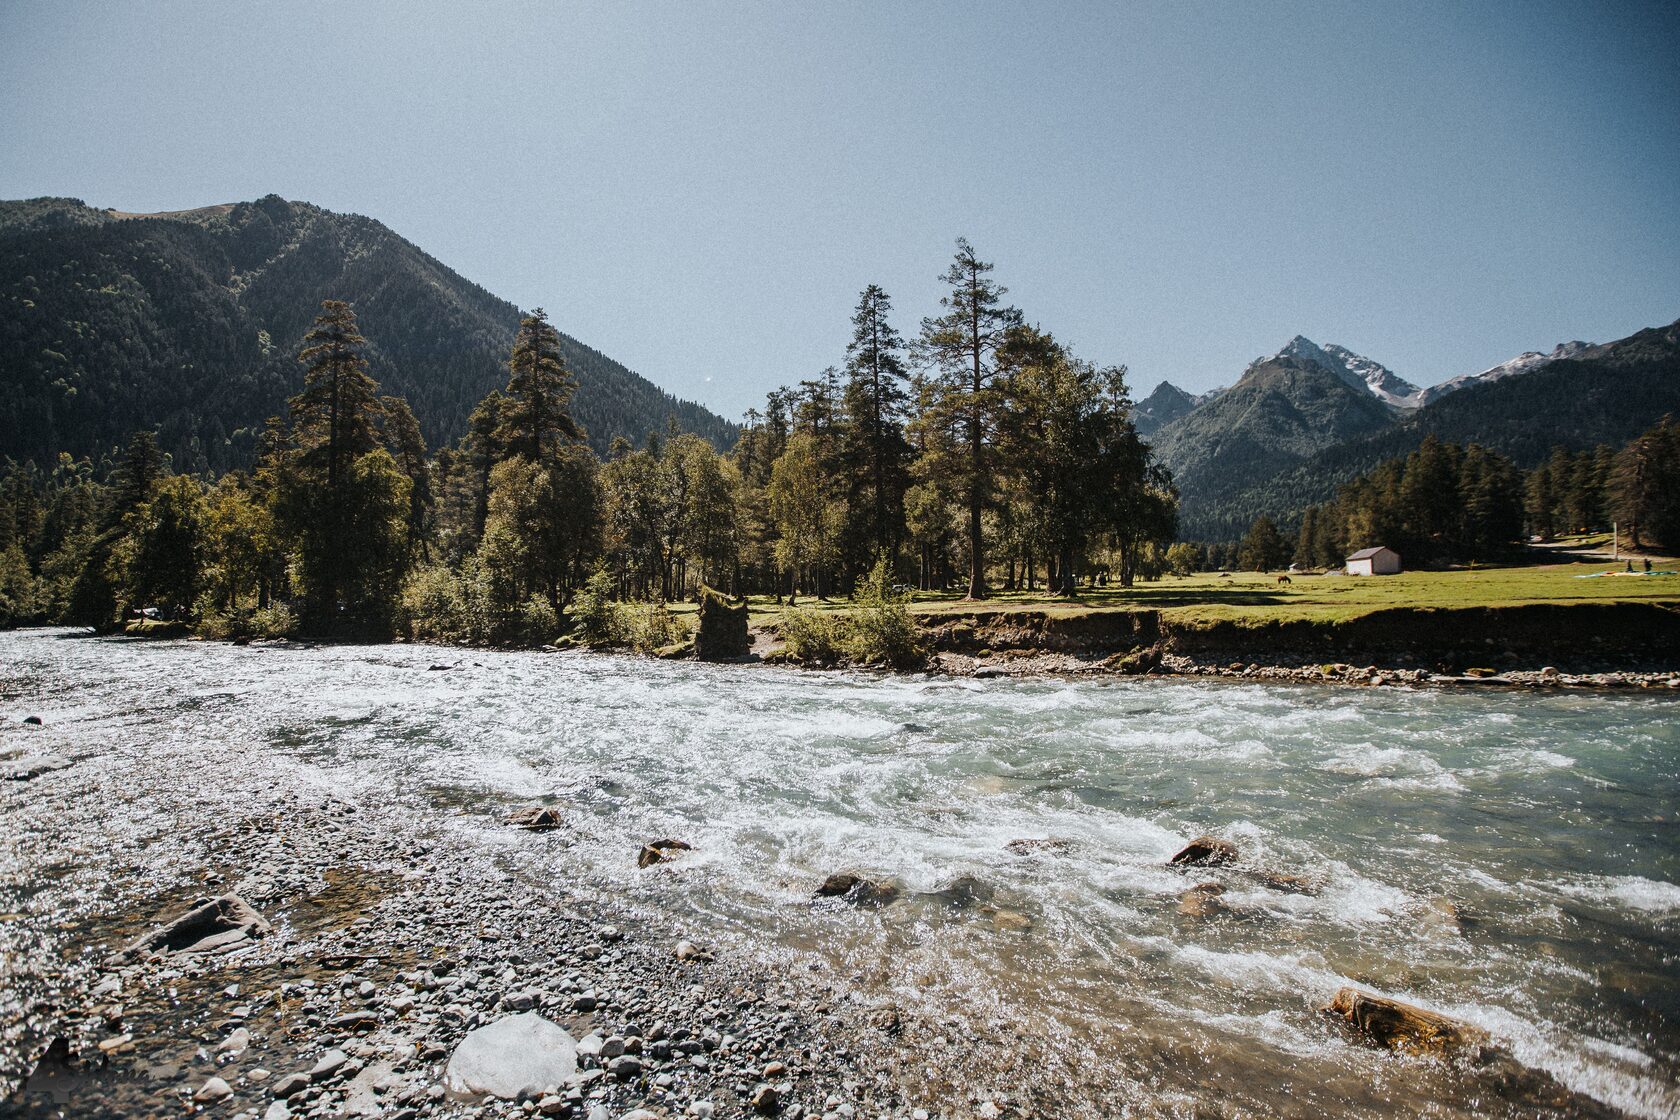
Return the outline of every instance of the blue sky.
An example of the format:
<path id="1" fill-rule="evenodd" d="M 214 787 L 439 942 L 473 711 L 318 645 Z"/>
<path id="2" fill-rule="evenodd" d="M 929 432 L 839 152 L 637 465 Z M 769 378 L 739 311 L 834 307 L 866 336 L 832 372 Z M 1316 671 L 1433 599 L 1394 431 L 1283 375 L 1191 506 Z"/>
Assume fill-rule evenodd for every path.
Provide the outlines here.
<path id="1" fill-rule="evenodd" d="M 873 281 L 891 292 L 906 336 L 935 306 L 955 238 L 968 236 L 1026 314 L 1096 361 L 1127 363 L 1138 396 L 1164 378 L 1196 391 L 1226 382 L 1297 333 L 1350 347 L 1425 385 L 1573 337 L 1603 342 L 1680 316 L 1680 4 L 1559 3 L 795 4 L 632 3 L 70 4 L 0 0 L 0 197 L 67 195 L 125 210 L 177 209 L 274 193 L 380 219 L 471 279 L 525 307 L 544 305 L 562 328 L 674 391 L 735 417 L 773 388 L 841 362 L 856 293 Z"/>

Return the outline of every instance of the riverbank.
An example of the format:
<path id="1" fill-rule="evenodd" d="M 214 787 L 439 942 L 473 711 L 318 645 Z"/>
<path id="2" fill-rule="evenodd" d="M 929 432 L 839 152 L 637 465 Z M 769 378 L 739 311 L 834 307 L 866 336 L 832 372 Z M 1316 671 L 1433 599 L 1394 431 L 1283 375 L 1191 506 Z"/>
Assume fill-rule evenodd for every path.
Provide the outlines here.
<path id="1" fill-rule="evenodd" d="M 0 998 L 0 1111 L 11 1117 L 175 1117 L 186 1111 L 271 1120 L 292 1116 L 553 1116 L 564 1117 L 806 1115 L 902 1112 L 903 1098 L 888 1078 L 894 1016 L 823 974 L 768 967 L 708 939 L 703 921 L 673 925 L 627 908 L 602 906 L 449 841 L 450 821 L 414 829 L 375 806 L 319 788 L 267 788 L 208 758 L 188 782 L 137 781 L 132 768 L 163 762 L 143 751 L 120 763 L 82 755 L 50 775 L 0 784 L 6 830 L 5 895 L 16 911 L 0 915 L 6 991 Z M 541 1086 L 524 1102 L 454 1100 L 444 1092 L 451 1057 L 471 1030 L 529 1012 L 568 1030 L 582 1055 L 578 1074 Z M 232 896 L 251 906 L 261 933 L 204 953 L 163 941 L 137 953 L 128 948 L 205 901 Z M 534 832 L 503 821 L 499 844 L 541 862 L 543 849 L 569 844 L 568 828 Z M 85 860 L 111 863 L 122 888 L 115 897 L 83 885 Z M 25 733 L 39 751 L 57 738 L 50 723 Z M 625 865 L 633 866 L 640 839 L 625 836 Z M 151 800 L 145 819 L 133 812 L 138 788 Z M 516 1066 L 524 1056 L 515 1047 L 501 1058 Z"/>

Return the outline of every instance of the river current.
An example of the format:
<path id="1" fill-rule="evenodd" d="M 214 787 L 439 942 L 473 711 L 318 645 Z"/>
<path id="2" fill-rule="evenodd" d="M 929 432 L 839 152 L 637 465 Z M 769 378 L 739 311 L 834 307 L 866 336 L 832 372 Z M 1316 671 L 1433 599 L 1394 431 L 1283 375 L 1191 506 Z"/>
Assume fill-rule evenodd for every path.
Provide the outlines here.
<path id="1" fill-rule="evenodd" d="M 253 769 L 274 786 L 329 791 L 406 833 L 426 835 L 738 952 L 761 954 L 768 968 L 807 968 L 846 978 L 946 1035 L 997 1039 L 1043 1052 L 1044 1077 L 1078 1080 L 1105 1113 L 1471 1116 L 1492 1110 L 1473 1075 L 1368 1049 L 1318 1012 L 1339 986 L 1350 983 L 1472 1021 L 1517 1059 L 1591 1100 L 1640 1118 L 1680 1113 L 1680 708 L 1670 696 L 1331 688 L 1172 680 L 979 680 L 699 665 L 584 653 L 513 653 L 398 646 L 301 649 L 93 640 L 34 630 L 0 635 L 0 750 L 27 747 L 19 720 L 40 714 L 76 765 L 155 760 L 145 781 L 192 784 L 196 767 Z M 811 901 L 816 885 L 841 870 L 896 884 L 899 900 L 877 908 Z M 1240 867 L 1186 872 L 1166 862 L 1190 838 L 1209 831 L 1241 847 Z M 569 826 L 542 846 L 502 823 L 511 809 L 540 802 L 562 806 Z M 666 836 L 694 845 L 673 863 L 637 870 L 639 844 Z M 1224 886 L 1218 914 L 1183 913 L 1183 892 L 1209 880 Z M 1301 877 L 1311 893 L 1272 890 L 1258 872 Z M 12 865 L 4 888 L 27 891 L 29 868 Z"/>

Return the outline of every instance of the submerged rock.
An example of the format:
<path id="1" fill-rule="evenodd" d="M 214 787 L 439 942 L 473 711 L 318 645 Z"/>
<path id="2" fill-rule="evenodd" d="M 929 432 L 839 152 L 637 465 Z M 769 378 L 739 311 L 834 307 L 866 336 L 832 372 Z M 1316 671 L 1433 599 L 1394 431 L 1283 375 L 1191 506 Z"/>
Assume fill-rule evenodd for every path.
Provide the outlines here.
<path id="1" fill-rule="evenodd" d="M 1205 882 L 1192 887 L 1181 895 L 1177 908 L 1179 913 L 1187 917 L 1202 918 L 1210 918 L 1226 911 L 1226 907 L 1220 897 L 1225 891 L 1224 885 L 1214 882 Z"/>
<path id="2" fill-rule="evenodd" d="M 1005 846 L 1006 850 L 1014 854 L 1023 855 L 1042 853 L 1062 853 L 1072 850 L 1075 845 L 1072 840 L 1063 838 L 1022 838 L 1009 841 Z"/>
<path id="3" fill-rule="evenodd" d="M 678 839 L 661 839 L 645 844 L 638 855 L 637 868 L 644 869 L 655 864 L 673 860 L 676 852 L 692 850 L 692 845 Z"/>
<path id="4" fill-rule="evenodd" d="M 831 875 L 816 889 L 815 896 L 821 898 L 839 898 L 862 905 L 885 905 L 895 900 L 899 893 L 898 887 L 890 883 L 879 883 L 851 873 L 836 873 Z"/>
<path id="5" fill-rule="evenodd" d="M 543 1090 L 558 1087 L 577 1072 L 577 1047 L 568 1031 L 532 1012 L 506 1017 L 468 1033 L 451 1056 L 444 1077 L 444 1089 L 459 1098 L 491 1096 L 509 1100 L 540 1095 Z"/>
<path id="6" fill-rule="evenodd" d="M 226 894 L 202 903 L 186 914 L 144 936 L 124 950 L 123 956 L 136 957 L 155 952 L 174 953 L 199 953 L 224 951 L 271 932 L 270 924 L 237 894 Z"/>
<path id="7" fill-rule="evenodd" d="M 513 813 L 508 819 L 510 824 L 532 831 L 546 831 L 556 829 L 563 825 L 564 821 L 558 809 L 548 806 L 532 806 Z"/>
<path id="8" fill-rule="evenodd" d="M 1487 1042 L 1487 1033 L 1462 1021 L 1403 1002 L 1363 992 L 1351 987 L 1342 987 L 1324 1010 L 1326 1014 L 1342 1018 L 1370 1040 L 1389 1049 L 1407 1053 L 1439 1056 L 1470 1047 L 1479 1047 Z"/>
<path id="9" fill-rule="evenodd" d="M 1193 840 L 1170 859 L 1169 864 L 1184 866 L 1224 866 L 1236 862 L 1240 853 L 1234 844 L 1210 835 L 1203 835 Z"/>
<path id="10" fill-rule="evenodd" d="M 995 888 L 971 876 L 961 876 L 946 886 L 926 896 L 952 908 L 964 910 L 982 906 L 991 902 L 996 894 Z"/>
<path id="11" fill-rule="evenodd" d="M 1254 877 L 1263 885 L 1270 889 L 1285 893 L 1309 895 L 1316 895 L 1320 889 L 1318 884 L 1312 880 L 1302 876 L 1270 871 L 1254 872 Z"/>
<path id="12" fill-rule="evenodd" d="M 40 754 L 11 759 L 0 764 L 0 776 L 6 780 L 21 781 L 28 781 L 47 773 L 67 768 L 71 765 L 71 761 L 59 755 L 49 754 Z"/>

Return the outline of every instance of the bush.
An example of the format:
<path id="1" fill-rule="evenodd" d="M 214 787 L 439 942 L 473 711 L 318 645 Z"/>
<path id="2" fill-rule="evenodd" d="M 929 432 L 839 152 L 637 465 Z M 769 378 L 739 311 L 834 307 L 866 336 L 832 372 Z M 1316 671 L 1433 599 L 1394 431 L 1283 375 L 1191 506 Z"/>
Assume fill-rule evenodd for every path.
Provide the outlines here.
<path id="1" fill-rule="evenodd" d="M 455 641 L 468 636 L 468 614 L 461 584 L 455 574 L 445 567 L 435 566 L 421 569 L 413 573 L 404 586 L 397 613 L 397 627 L 412 639 L 422 640 Z"/>
<path id="2" fill-rule="evenodd" d="M 226 640 L 248 632 L 248 620 L 219 611 L 202 611 L 193 630 L 197 636 L 210 640 Z"/>
<path id="3" fill-rule="evenodd" d="M 780 629 L 789 656 L 800 661 L 823 664 L 839 662 L 845 650 L 848 626 L 845 619 L 832 613 L 803 609 L 790 609 L 783 614 Z"/>
<path id="4" fill-rule="evenodd" d="M 690 633 L 688 624 L 675 616 L 663 601 L 638 605 L 618 604 L 624 638 L 632 648 L 641 653 L 653 653 L 688 640 Z"/>
<path id="5" fill-rule="evenodd" d="M 520 613 L 518 624 L 520 635 L 524 642 L 535 644 L 547 643 L 556 635 L 559 629 L 559 617 L 546 597 L 542 595 L 533 595 L 525 603 Z"/>
<path id="6" fill-rule="evenodd" d="M 571 613 L 585 642 L 613 644 L 626 640 L 622 630 L 619 605 L 614 602 L 615 580 L 606 570 L 597 570 L 587 581 L 576 597 Z"/>
<path id="7" fill-rule="evenodd" d="M 849 613 L 841 640 L 842 649 L 852 661 L 865 665 L 884 665 L 896 668 L 908 668 L 919 664 L 926 658 L 918 626 L 908 607 L 907 597 L 893 592 L 890 569 L 884 556 L 878 559 L 870 574 L 859 586 L 856 597 L 859 607 Z"/>
<path id="8" fill-rule="evenodd" d="M 289 605 L 283 602 L 275 602 L 270 607 L 252 612 L 249 628 L 254 636 L 273 638 L 290 636 L 297 630 L 297 619 Z"/>

